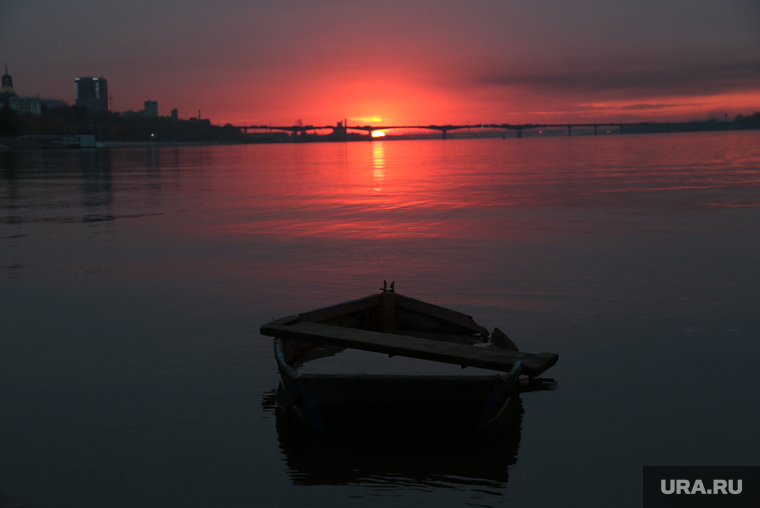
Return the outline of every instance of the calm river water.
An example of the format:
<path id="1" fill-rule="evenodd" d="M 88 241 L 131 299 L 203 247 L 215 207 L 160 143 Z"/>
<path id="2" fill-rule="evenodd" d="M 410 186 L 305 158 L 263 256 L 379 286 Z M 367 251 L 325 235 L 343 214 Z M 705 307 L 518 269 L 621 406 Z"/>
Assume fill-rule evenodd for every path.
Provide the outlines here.
<path id="1" fill-rule="evenodd" d="M 0 154 L 0 507 L 238 507 L 433 506 L 640 507 L 643 465 L 760 465 L 760 374 L 760 131 L 657 135 L 226 146 L 144 147 Z M 561 360 L 548 374 L 558 379 L 559 390 L 524 394 L 509 436 L 348 436 L 322 441 L 291 434 L 275 414 L 271 399 L 279 381 L 270 338 L 258 335 L 258 327 L 271 319 L 375 293 L 384 279 L 396 281 L 397 292 L 466 312 L 486 327 L 504 329 L 522 350 L 558 352 Z"/>

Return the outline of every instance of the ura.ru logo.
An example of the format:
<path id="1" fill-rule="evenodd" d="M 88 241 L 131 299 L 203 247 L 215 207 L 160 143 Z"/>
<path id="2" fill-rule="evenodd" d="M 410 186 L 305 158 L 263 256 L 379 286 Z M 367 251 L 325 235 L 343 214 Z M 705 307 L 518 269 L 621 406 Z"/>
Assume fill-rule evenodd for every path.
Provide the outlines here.
<path id="1" fill-rule="evenodd" d="M 712 488 L 705 488 L 704 482 L 700 479 L 695 480 L 693 484 L 688 480 L 684 479 L 661 480 L 661 492 L 668 495 L 673 494 L 740 494 L 742 491 L 742 479 L 735 480 L 729 479 L 730 480 L 716 479 L 712 480 Z"/>

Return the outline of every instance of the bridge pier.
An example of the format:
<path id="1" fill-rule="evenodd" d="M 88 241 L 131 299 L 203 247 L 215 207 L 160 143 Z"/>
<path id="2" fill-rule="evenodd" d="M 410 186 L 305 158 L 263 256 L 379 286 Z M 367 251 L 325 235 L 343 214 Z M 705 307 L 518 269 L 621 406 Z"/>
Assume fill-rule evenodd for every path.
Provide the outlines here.
<path id="1" fill-rule="evenodd" d="M 597 133 L 597 128 L 598 126 L 596 124 L 593 126 L 594 130 L 594 134 L 596 137 Z"/>
<path id="2" fill-rule="evenodd" d="M 622 123 L 619 127 L 619 133 L 622 134 L 623 134 L 623 127 Z"/>
<path id="3" fill-rule="evenodd" d="M 517 131 L 517 137 L 520 138 L 522 137 L 522 130 L 521 128 L 517 128 L 516 133 Z"/>
<path id="4" fill-rule="evenodd" d="M 568 136 L 572 136 L 572 125 L 568 125 Z"/>
<path id="5" fill-rule="evenodd" d="M 442 129 L 442 139 L 445 140 L 447 139 L 447 131 L 446 129 Z"/>

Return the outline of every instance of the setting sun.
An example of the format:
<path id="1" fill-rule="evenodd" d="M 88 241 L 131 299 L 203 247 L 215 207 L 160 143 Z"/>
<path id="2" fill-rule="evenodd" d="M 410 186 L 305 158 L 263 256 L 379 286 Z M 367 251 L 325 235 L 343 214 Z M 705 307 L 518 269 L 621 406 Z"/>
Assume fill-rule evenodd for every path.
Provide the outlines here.
<path id="1" fill-rule="evenodd" d="M 372 137 L 376 137 L 375 138 L 379 137 L 383 137 L 386 135 L 383 131 L 379 131 L 372 131 Z"/>

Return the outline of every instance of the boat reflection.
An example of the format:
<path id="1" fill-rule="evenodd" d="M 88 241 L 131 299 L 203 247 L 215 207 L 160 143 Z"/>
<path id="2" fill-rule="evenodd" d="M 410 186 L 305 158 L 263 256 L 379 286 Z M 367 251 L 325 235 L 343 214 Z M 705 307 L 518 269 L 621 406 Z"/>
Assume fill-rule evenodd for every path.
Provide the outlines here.
<path id="1" fill-rule="evenodd" d="M 290 418 L 275 406 L 276 389 L 265 394 L 262 404 L 264 410 L 275 414 L 277 436 L 293 485 L 332 485 L 361 484 L 379 487 L 404 485 L 425 487 L 466 485 L 495 488 L 506 486 L 509 476 L 509 467 L 516 463 L 521 435 L 521 427 L 524 410 L 520 396 L 512 397 L 496 423 L 483 432 L 440 430 L 425 430 L 381 432 L 352 431 L 317 433 L 301 422 Z"/>

